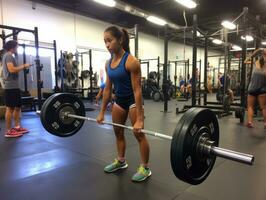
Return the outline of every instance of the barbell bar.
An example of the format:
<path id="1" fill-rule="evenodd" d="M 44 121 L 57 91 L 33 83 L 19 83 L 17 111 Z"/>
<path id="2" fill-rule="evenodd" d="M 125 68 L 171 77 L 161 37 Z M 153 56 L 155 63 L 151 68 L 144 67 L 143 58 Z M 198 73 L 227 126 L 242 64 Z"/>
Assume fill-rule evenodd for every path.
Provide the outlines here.
<path id="1" fill-rule="evenodd" d="M 211 146 L 206 145 L 205 148 L 207 149 L 210 147 L 209 153 L 213 154 L 213 155 L 221 157 L 235 161 L 251 165 L 252 164 L 254 160 L 254 156 L 252 155 L 242 153 L 217 147 L 210 145 Z M 156 137 L 162 138 L 163 139 L 172 140 L 172 136 L 149 130 L 144 129 L 140 129 L 142 133 Z M 64 113 L 62 117 L 66 117 L 80 119 L 95 122 L 97 123 L 97 120 L 93 118 L 80 116 L 67 113 Z M 112 125 L 131 130 L 133 130 L 133 127 L 111 122 L 105 121 L 102 124 Z"/>
<path id="2" fill-rule="evenodd" d="M 85 120 L 98 123 L 97 122 L 97 120 L 95 118 L 85 117 L 77 115 L 75 115 L 65 112 L 67 113 L 64 113 L 59 117 L 64 118 L 73 118 L 78 119 Z M 172 136 L 170 136 L 153 131 L 144 129 L 141 129 L 141 132 L 146 134 L 165 139 L 172 140 Z M 131 130 L 133 131 L 133 127 L 132 126 L 128 126 L 116 123 L 105 121 L 103 121 L 102 124 L 105 124 L 119 127 Z M 35 112 L 39 115 L 41 114 L 41 111 L 39 110 Z"/>
<path id="3" fill-rule="evenodd" d="M 188 183 L 196 185 L 201 183 L 207 178 L 213 167 L 215 162 L 216 156 L 246 164 L 252 165 L 254 161 L 254 157 L 255 156 L 218 147 L 219 137 L 219 126 L 218 121 L 214 113 L 210 109 L 196 108 L 190 108 L 181 118 L 177 124 L 173 136 L 166 135 L 161 133 L 144 129 L 140 130 L 145 134 L 157 137 L 164 139 L 171 140 L 171 149 L 170 153 L 171 161 L 171 165 L 176 177 Z M 72 135 L 79 131 L 85 121 L 97 122 L 96 119 L 85 116 L 85 109 L 81 100 L 73 94 L 65 93 L 57 93 L 48 98 L 44 103 L 41 110 L 36 112 L 41 116 L 41 121 L 45 129 L 52 134 L 63 137 L 67 137 Z M 107 121 L 103 121 L 104 124 L 121 127 L 126 129 L 133 130 L 133 127 Z"/>

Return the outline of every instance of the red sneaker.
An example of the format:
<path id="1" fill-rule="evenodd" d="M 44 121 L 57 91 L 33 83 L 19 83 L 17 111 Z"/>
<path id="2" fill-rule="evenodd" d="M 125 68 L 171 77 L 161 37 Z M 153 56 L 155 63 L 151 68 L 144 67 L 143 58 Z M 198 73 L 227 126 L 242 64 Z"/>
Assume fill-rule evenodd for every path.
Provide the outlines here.
<path id="1" fill-rule="evenodd" d="M 254 124 L 252 122 L 248 122 L 247 125 L 248 128 L 254 128 Z"/>
<path id="2" fill-rule="evenodd" d="M 19 137 L 23 135 L 23 134 L 18 132 L 13 128 L 9 130 L 5 133 L 5 137 L 12 138 Z"/>
<path id="3" fill-rule="evenodd" d="M 26 129 L 22 127 L 16 128 L 17 127 L 13 128 L 19 133 L 24 134 L 29 133 L 29 130 Z"/>

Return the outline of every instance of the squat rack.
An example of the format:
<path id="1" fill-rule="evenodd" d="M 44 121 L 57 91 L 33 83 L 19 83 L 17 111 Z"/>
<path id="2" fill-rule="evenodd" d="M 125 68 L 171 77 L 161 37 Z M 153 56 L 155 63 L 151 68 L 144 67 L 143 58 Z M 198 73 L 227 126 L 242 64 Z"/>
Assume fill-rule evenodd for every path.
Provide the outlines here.
<path id="1" fill-rule="evenodd" d="M 186 85 L 187 81 L 187 74 L 189 71 L 189 59 L 185 60 L 177 60 L 173 61 L 169 60 L 169 64 L 173 63 L 175 67 L 174 83 L 175 89 L 175 95 L 177 91 L 177 69 L 178 65 L 184 65 L 181 67 L 184 67 L 184 78 L 183 76 Z"/>
<path id="2" fill-rule="evenodd" d="M 160 76 L 160 57 L 158 56 L 157 58 L 143 59 L 139 59 L 140 64 L 145 64 L 147 67 L 147 79 L 150 71 L 150 61 L 157 61 L 157 83 L 159 86 Z"/>
<path id="3" fill-rule="evenodd" d="M 134 48 L 135 52 L 133 53 L 135 53 L 135 57 L 137 58 L 139 57 L 139 53 L 138 48 L 139 48 L 138 44 L 139 38 L 139 26 L 140 25 L 136 24 L 135 23 L 134 28 L 130 29 L 128 29 L 128 31 L 130 39 L 134 39 Z"/>
<path id="4" fill-rule="evenodd" d="M 54 88 L 55 92 L 58 91 L 59 87 L 58 86 L 58 81 L 57 72 L 58 68 L 57 57 L 57 45 L 56 40 L 53 40 L 52 46 L 51 47 L 47 46 L 39 46 L 39 49 L 45 49 L 52 50 L 54 53 L 54 60 L 55 72 L 54 70 L 55 78 L 55 86 Z M 23 62 L 25 65 L 26 61 L 26 57 L 25 48 L 28 47 L 35 47 L 34 45 L 28 44 L 19 44 L 17 45 L 22 46 L 23 50 Z M 27 74 L 29 73 L 29 69 L 24 69 L 24 83 L 25 93 L 27 93 L 28 92 L 27 87 Z"/>
<path id="5" fill-rule="evenodd" d="M 256 47 L 257 47 L 259 42 L 262 37 L 263 39 L 263 33 L 266 34 L 266 29 L 256 18 L 251 15 L 248 14 L 248 8 L 244 7 L 242 13 L 235 20 L 235 21 L 241 19 L 241 28 L 244 30 L 239 30 L 239 32 L 244 33 L 242 34 L 247 35 L 247 33 L 251 34 L 248 29 L 248 22 L 252 21 L 252 24 L 256 24 L 255 25 L 260 27 L 260 31 L 259 38 L 256 33 L 257 40 Z M 247 47 L 247 41 L 245 40 L 241 40 L 242 44 L 242 48 L 241 71 L 241 98 L 240 109 L 245 108 L 246 104 L 246 92 L 245 94 L 247 84 L 246 83 L 246 65 L 244 61 L 246 57 Z M 205 91 L 207 88 L 207 76 L 208 58 L 207 60 L 208 54 L 207 50 L 208 44 L 208 39 L 217 34 L 220 30 L 211 35 L 205 34 L 202 38 L 206 39 L 205 40 L 205 50 L 204 59 L 205 63 L 204 72 L 205 77 L 204 78 L 204 85 Z M 193 68 L 192 79 L 196 80 L 195 79 L 195 66 L 196 50 L 195 52 L 196 46 L 196 38 L 197 24 L 196 15 L 194 15 L 193 18 Z M 225 41 L 227 44 L 224 48 L 225 54 L 224 59 L 225 67 L 226 69 L 228 65 L 228 70 L 230 70 L 230 60 L 227 59 L 230 58 L 230 53 L 227 38 L 227 34 L 231 32 L 227 32 L 226 34 L 225 32 Z M 197 107 L 204 107 L 212 109 L 221 109 L 221 107 L 213 107 L 204 105 L 204 106 L 199 105 L 195 105 L 195 101 L 194 97 L 195 91 L 195 85 L 196 84 L 192 85 L 192 107 L 196 106 Z M 230 111 L 235 110 L 240 108 L 231 108 Z M 206 95 L 205 93 L 204 101 L 206 102 Z M 226 84 L 224 88 L 227 88 Z M 221 116 L 219 112 L 217 113 Z M 232 31 L 232 32 L 236 32 L 237 31 Z M 227 73 L 225 70 L 225 74 Z M 187 108 L 189 107 L 188 105 Z"/>

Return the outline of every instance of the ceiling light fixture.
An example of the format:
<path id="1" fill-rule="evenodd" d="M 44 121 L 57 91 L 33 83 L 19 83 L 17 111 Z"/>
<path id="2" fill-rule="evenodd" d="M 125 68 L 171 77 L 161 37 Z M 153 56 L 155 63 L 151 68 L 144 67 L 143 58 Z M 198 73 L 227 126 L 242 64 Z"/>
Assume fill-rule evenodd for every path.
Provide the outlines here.
<path id="1" fill-rule="evenodd" d="M 250 42 L 254 40 L 254 39 L 251 35 L 247 35 L 245 36 L 241 36 L 242 41 L 243 40 L 247 40 L 245 41 Z"/>
<path id="2" fill-rule="evenodd" d="M 28 45 L 30 44 L 30 41 L 28 40 L 19 39 L 18 42 L 19 44 L 23 44 Z"/>
<path id="3" fill-rule="evenodd" d="M 151 16 L 153 15 L 149 16 L 146 18 L 146 19 L 151 22 L 158 25 L 162 26 L 166 25 L 167 22 L 164 20 L 155 16 Z"/>
<path id="4" fill-rule="evenodd" d="M 93 0 L 96 2 L 109 7 L 115 7 L 116 3 L 114 0 Z"/>
<path id="5" fill-rule="evenodd" d="M 223 43 L 221 40 L 217 39 L 213 39 L 212 42 L 215 44 L 219 45 Z"/>
<path id="6" fill-rule="evenodd" d="M 233 45 L 232 48 L 234 50 L 242 50 L 242 48 L 241 47 L 237 45 Z"/>
<path id="7" fill-rule="evenodd" d="M 194 1 L 190 0 L 174 0 L 177 2 L 186 7 L 191 9 L 196 7 L 197 5 Z"/>
<path id="8" fill-rule="evenodd" d="M 238 47 L 241 49 L 235 49 L 229 50 L 233 52 L 239 51 L 242 51 L 242 48 Z M 253 47 L 249 47 L 251 48 L 246 48 L 247 51 L 252 51 L 256 49 Z"/>
<path id="9" fill-rule="evenodd" d="M 227 20 L 223 20 L 225 21 L 222 21 L 221 25 L 226 28 L 230 30 L 232 30 L 236 29 L 236 25 L 233 23 Z"/>
<path id="10" fill-rule="evenodd" d="M 125 11 L 130 12 L 132 9 L 130 6 L 126 5 L 125 7 Z"/>
<path id="11" fill-rule="evenodd" d="M 202 37 L 203 36 L 198 30 L 196 33 L 197 38 L 198 37 Z M 191 31 L 191 34 L 193 34 L 193 31 Z"/>
<path id="12" fill-rule="evenodd" d="M 198 36 L 196 37 L 200 37 L 203 36 L 198 30 L 196 34 Z"/>

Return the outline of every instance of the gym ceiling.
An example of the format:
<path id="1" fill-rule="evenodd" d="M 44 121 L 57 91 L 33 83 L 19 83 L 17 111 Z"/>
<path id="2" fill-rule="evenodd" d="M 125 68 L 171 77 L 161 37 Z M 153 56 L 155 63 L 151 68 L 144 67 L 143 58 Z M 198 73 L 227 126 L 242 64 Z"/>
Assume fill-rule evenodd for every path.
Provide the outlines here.
<path id="1" fill-rule="evenodd" d="M 266 0 L 193 0 L 197 3 L 197 7 L 193 9 L 187 9 L 173 0 L 120 0 L 120 2 L 134 6 L 139 9 L 165 19 L 179 26 L 185 26 L 184 10 L 188 26 L 192 26 L 192 18 L 193 14 L 197 14 L 199 27 L 202 30 L 212 33 L 222 28 L 221 23 L 224 19 L 233 20 L 242 12 L 244 6 L 249 7 L 249 12 L 255 16 L 260 14 L 261 22 L 266 25 Z M 44 4 L 55 8 L 64 10 L 105 21 L 124 27 L 131 28 L 136 24 L 140 24 L 140 30 L 146 33 L 163 36 L 163 28 L 149 22 L 143 17 L 139 17 L 112 7 L 107 7 L 97 3 L 92 0 L 31 0 L 34 2 Z"/>

